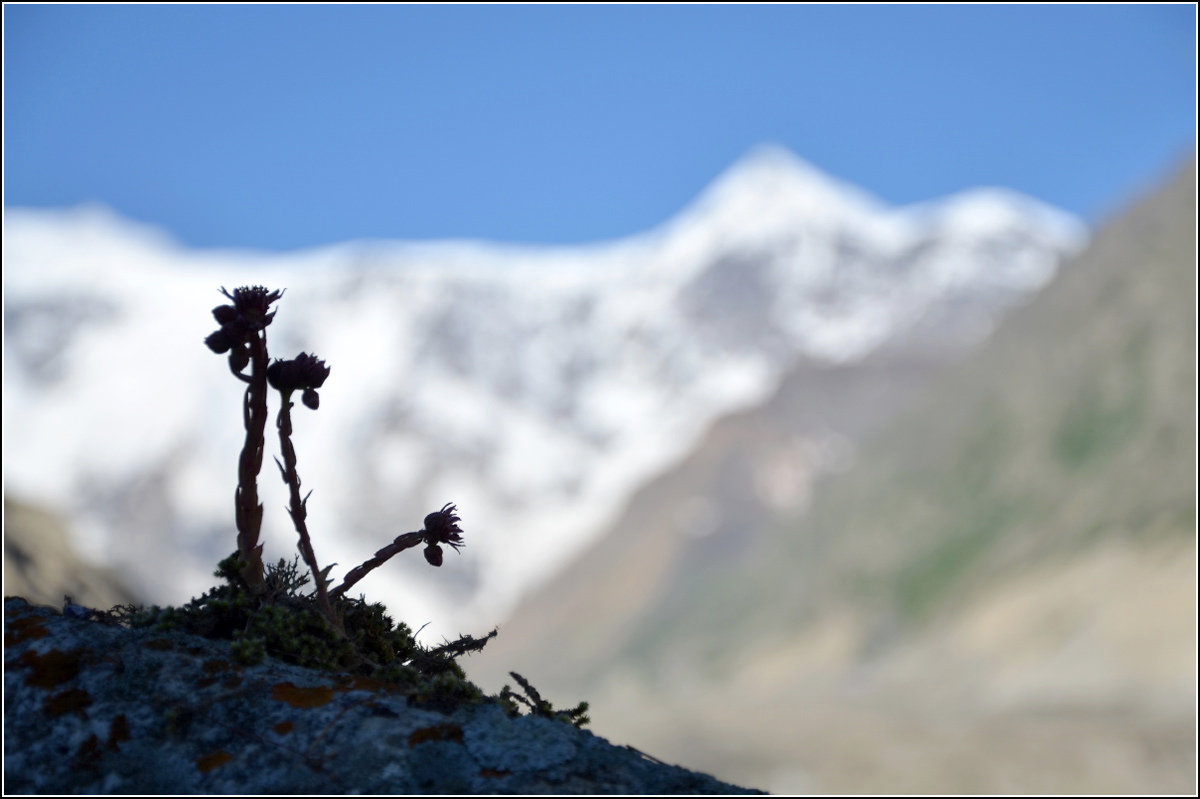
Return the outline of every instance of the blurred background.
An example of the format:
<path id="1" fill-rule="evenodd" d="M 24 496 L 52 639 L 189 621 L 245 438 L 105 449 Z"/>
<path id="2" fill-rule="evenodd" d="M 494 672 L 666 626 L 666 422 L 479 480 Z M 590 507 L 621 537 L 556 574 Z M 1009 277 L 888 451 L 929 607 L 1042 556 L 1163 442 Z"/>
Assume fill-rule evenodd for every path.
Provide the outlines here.
<path id="1" fill-rule="evenodd" d="M 209 588 L 215 563 L 235 548 L 232 499 L 241 440 L 241 386 L 203 345 L 222 286 L 287 288 L 268 336 L 275 357 L 313 351 L 332 366 L 318 412 L 297 411 L 295 441 L 317 557 L 341 575 L 448 501 L 459 505 L 467 547 L 435 571 L 419 558 L 396 558 L 358 585 L 430 641 L 501 627 L 486 651 L 463 661 L 470 677 L 494 692 L 517 670 L 558 706 L 590 701 L 595 734 L 738 784 L 787 793 L 1194 793 L 1196 789 L 1196 15 L 1194 6 L 56 6 L 4 6 L 4 593 L 50 604 L 181 603 Z M 294 555 L 285 488 L 266 466 L 260 478 L 267 558 Z"/>

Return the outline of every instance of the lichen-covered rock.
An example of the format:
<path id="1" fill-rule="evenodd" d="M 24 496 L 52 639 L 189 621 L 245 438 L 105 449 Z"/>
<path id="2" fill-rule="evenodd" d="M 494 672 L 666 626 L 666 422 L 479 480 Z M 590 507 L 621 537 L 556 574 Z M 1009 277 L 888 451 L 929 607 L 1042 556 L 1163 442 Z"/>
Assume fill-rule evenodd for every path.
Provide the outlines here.
<path id="1" fill-rule="evenodd" d="M 629 794 L 754 793 L 699 773 L 664 764 L 560 721 L 534 716 L 511 717 L 495 702 L 465 705 L 449 714 L 414 706 L 403 688 L 374 680 L 305 669 L 270 659 L 252 667 L 237 664 L 227 643 L 184 634 L 129 629 L 63 615 L 14 597 L 5 600 L 5 685 L 4 766 L 6 791 L 16 793 L 222 794 L 443 793 L 625 793 Z"/>

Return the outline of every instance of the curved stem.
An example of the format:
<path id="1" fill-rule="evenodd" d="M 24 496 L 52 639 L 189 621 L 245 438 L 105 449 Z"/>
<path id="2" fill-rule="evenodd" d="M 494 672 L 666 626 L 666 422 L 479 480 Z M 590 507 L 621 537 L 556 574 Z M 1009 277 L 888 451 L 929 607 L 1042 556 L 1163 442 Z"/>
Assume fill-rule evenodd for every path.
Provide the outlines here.
<path id="1" fill-rule="evenodd" d="M 331 596 L 340 596 L 371 571 L 381 565 L 393 556 L 403 550 L 417 545 L 423 541 L 422 532 L 417 531 L 403 534 L 395 539 L 392 543 L 377 551 L 373 557 L 349 572 L 343 582 L 331 592 Z"/>
<path id="2" fill-rule="evenodd" d="M 300 498 L 300 480 L 296 467 L 297 459 L 290 438 L 292 432 L 290 392 L 281 392 L 282 400 L 277 422 L 284 463 L 278 463 L 284 482 L 289 486 L 290 500 L 289 512 L 299 536 L 299 549 L 312 574 L 316 587 L 318 604 L 335 631 L 344 638 L 345 632 L 330 603 L 325 578 L 318 566 L 306 525 L 306 507 L 307 497 Z"/>

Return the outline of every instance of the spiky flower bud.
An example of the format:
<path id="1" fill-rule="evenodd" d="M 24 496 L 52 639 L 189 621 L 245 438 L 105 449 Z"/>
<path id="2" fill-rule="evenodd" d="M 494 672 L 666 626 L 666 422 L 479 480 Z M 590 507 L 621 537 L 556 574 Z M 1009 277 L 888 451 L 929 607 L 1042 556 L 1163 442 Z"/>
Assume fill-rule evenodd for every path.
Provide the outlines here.
<path id="1" fill-rule="evenodd" d="M 214 316 L 223 326 L 235 320 L 240 321 L 249 332 L 257 332 L 269 325 L 273 319 L 274 313 L 269 311 L 270 304 L 282 297 L 282 291 L 269 291 L 263 286 L 238 287 L 231 294 L 222 287 L 221 292 L 233 302 L 233 306 L 222 306 L 234 309 L 234 315 L 230 315 L 227 310 L 220 310 L 220 315 L 227 317 L 223 321 L 218 314 L 218 309 L 213 309 Z"/>
<path id="2" fill-rule="evenodd" d="M 293 360 L 276 360 L 267 368 L 267 379 L 271 386 L 286 394 L 299 390 L 303 391 L 302 400 L 307 407 L 316 410 L 319 405 L 319 398 L 316 389 L 323 385 L 331 370 L 321 358 L 305 353 L 301 353 Z"/>
<path id="3" fill-rule="evenodd" d="M 462 531 L 458 524 L 460 520 L 457 514 L 455 505 L 447 503 L 441 510 L 427 515 L 424 521 L 424 529 L 420 532 L 427 545 L 424 551 L 426 559 L 431 565 L 440 566 L 442 562 L 442 551 L 439 544 L 446 544 L 458 551 L 460 547 L 465 546 L 461 536 Z"/>
<path id="4" fill-rule="evenodd" d="M 231 300 L 232 304 L 218 306 L 212 309 L 212 314 L 221 327 L 205 339 L 206 345 L 218 355 L 230 351 L 230 366 L 235 373 L 240 373 L 249 362 L 248 353 L 241 353 L 242 345 L 248 345 L 256 334 L 265 328 L 273 319 L 274 313 L 269 311 L 269 305 L 282 296 L 282 291 L 269 291 L 262 286 L 238 287 L 231 293 L 222 286 L 221 293 Z"/>

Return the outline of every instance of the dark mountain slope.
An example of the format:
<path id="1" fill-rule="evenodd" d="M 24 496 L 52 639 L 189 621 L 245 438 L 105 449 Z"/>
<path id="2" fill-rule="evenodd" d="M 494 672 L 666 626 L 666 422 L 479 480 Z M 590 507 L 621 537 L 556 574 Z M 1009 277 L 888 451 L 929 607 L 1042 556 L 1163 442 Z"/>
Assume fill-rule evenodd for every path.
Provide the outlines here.
<path id="1" fill-rule="evenodd" d="M 1011 313 L 985 346 L 879 431 L 867 424 L 851 470 L 818 483 L 810 506 L 706 509 L 687 503 L 697 497 L 718 505 L 731 484 L 752 479 L 767 453 L 790 439 L 797 421 L 754 412 L 719 424 L 685 466 L 697 483 L 671 472 L 639 496 L 626 518 L 639 518 L 596 547 L 567 579 L 526 603 L 537 614 L 503 627 L 523 653 L 508 660 L 566 700 L 591 699 L 597 720 L 620 719 L 632 740 L 739 780 L 768 770 L 777 777 L 757 782 L 777 790 L 874 791 L 1194 790 L 1196 374 L 1196 195 L 1194 162 L 1101 230 L 1086 251 L 1031 302 Z M 861 387 L 887 402 L 900 396 L 880 383 Z M 790 384 L 801 395 L 809 379 L 801 365 Z M 709 536 L 687 536 L 707 523 Z"/>
<path id="2" fill-rule="evenodd" d="M 57 515 L 39 506 L 4 496 L 4 591 L 6 596 L 20 596 L 32 603 L 61 607 L 66 594 L 75 602 L 88 607 L 107 608 L 117 604 L 137 601 L 137 597 L 114 571 L 86 560 L 74 549 L 64 522 Z"/>

